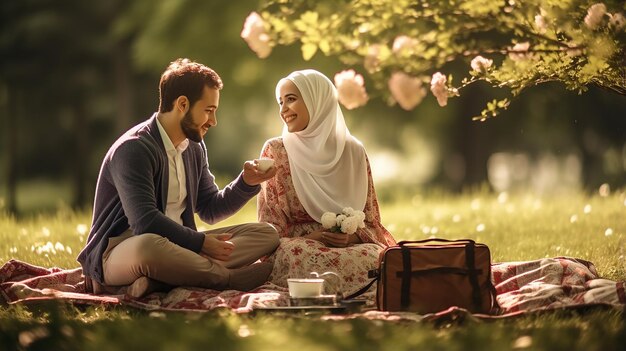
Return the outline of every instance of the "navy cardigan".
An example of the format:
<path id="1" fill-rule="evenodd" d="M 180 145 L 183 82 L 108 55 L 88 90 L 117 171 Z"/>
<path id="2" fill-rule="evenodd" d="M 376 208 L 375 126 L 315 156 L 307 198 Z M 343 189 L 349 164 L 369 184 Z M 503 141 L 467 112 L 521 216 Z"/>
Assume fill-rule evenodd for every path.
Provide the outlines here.
<path id="1" fill-rule="evenodd" d="M 155 113 L 152 117 L 131 129 L 119 138 L 108 151 L 103 161 L 98 178 L 95 195 L 92 224 L 86 245 L 80 253 L 77 260 L 82 265 L 83 274 L 103 284 L 102 256 L 108 244 L 108 239 L 120 235 L 130 228 L 134 234 L 153 233 L 164 236 L 172 242 L 195 252 L 200 252 L 204 239 L 204 234 L 197 231 L 194 219 L 194 212 L 204 221 L 213 224 L 235 213 L 260 191 L 260 186 L 249 186 L 244 182 L 241 174 L 221 191 L 216 184 L 215 178 L 208 169 L 207 151 L 204 142 L 197 143 L 190 141 L 188 148 L 182 154 L 185 168 L 187 193 L 186 208 L 182 214 L 183 226 L 164 215 L 168 193 L 168 159 L 157 125 Z"/>

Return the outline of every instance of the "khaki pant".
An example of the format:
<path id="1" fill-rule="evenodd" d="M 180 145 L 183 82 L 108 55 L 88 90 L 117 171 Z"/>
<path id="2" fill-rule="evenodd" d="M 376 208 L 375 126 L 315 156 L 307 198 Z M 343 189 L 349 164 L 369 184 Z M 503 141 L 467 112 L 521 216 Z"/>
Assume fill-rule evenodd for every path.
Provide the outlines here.
<path id="1" fill-rule="evenodd" d="M 106 285 L 111 286 L 130 285 L 142 275 L 175 286 L 193 286 L 217 289 L 224 289 L 229 285 L 230 269 L 237 268 L 251 264 L 260 258 L 273 252 L 279 244 L 277 232 L 272 226 L 266 223 L 248 223 L 211 230 L 205 233 L 212 234 L 229 233 L 233 235 L 229 241 L 233 242 L 235 247 L 228 261 L 219 261 L 205 258 L 194 252 L 171 242 L 166 238 L 156 234 L 147 233 L 139 235 L 134 235 L 128 231 L 117 237 L 109 239 L 109 243 L 103 257 L 104 279 Z"/>

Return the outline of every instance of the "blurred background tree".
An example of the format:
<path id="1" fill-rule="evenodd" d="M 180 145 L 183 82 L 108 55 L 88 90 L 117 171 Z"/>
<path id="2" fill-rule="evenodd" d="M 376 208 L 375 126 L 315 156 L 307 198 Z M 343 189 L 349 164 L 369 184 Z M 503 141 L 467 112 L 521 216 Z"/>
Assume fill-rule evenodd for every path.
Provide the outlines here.
<path id="1" fill-rule="evenodd" d="M 315 68 L 331 77 L 347 67 L 367 73 L 361 62 L 348 64 L 331 56 L 312 54 L 304 61 L 300 46 L 286 45 L 274 47 L 271 56 L 261 61 L 239 36 L 247 15 L 265 6 L 255 0 L 220 2 L 196 0 L 151 0 L 92 2 L 73 0 L 7 0 L 0 3 L 0 136 L 0 207 L 17 214 L 54 209 L 62 203 L 78 208 L 90 208 L 102 156 L 120 133 L 151 115 L 158 107 L 158 81 L 163 68 L 177 57 L 187 57 L 210 66 L 222 76 L 225 85 L 218 114 L 218 127 L 204 138 L 209 149 L 209 161 L 222 186 L 238 173 L 244 161 L 258 156 L 265 139 L 280 134 L 282 125 L 278 118 L 274 92 L 275 82 L 295 69 Z M 443 109 L 430 97 L 409 111 L 397 106 L 388 106 L 389 96 L 374 75 L 365 75 L 365 86 L 372 86 L 368 105 L 344 112 L 352 133 L 363 140 L 370 154 L 380 195 L 391 194 L 400 187 L 403 193 L 416 193 L 428 187 L 442 187 L 456 191 L 468 186 L 486 183 L 496 191 L 512 191 L 518 187 L 550 192 L 563 185 L 595 190 L 603 182 L 618 188 L 626 183 L 626 98 L 592 87 L 583 96 L 566 90 L 558 83 L 547 83 L 518 96 L 499 117 L 480 122 L 470 120 L 491 98 L 502 99 L 511 94 L 501 89 L 496 91 L 483 81 L 469 85 Z M 444 65 L 446 75 L 460 76 L 467 71 L 467 62 L 451 62 Z M 335 2 L 298 1 L 309 6 L 326 6 Z M 357 58 L 361 49 L 357 48 L 345 53 Z M 396 1 L 376 1 L 381 4 L 392 4 Z M 281 5 L 294 2 L 278 1 Z M 307 24 L 312 30 L 316 23 Z"/>
<path id="2" fill-rule="evenodd" d="M 389 1 L 373 0 L 313 1 L 303 0 L 266 0 L 246 20 L 247 32 L 241 35 L 260 58 L 269 57 L 274 46 L 299 45 L 305 61 L 319 53 L 336 58 L 350 69 L 350 78 L 341 72 L 334 77 L 341 98 L 344 94 L 346 109 L 366 105 L 365 88 L 373 90 L 389 103 L 411 111 L 423 101 L 429 89 L 441 107 L 448 105 L 448 99 L 461 95 L 464 112 L 455 114 L 483 121 L 497 115 L 528 89 L 555 82 L 526 99 L 541 100 L 545 91 L 564 89 L 582 94 L 592 88 L 626 97 L 626 19 L 623 12 L 626 6 L 623 1 L 596 2 L 581 0 L 452 0 L 448 1 L 406 0 Z M 444 167 L 457 175 L 448 174 L 448 178 L 462 180 L 458 185 L 483 181 L 489 169 L 487 156 L 503 147 L 516 148 L 515 141 L 508 135 L 504 145 L 489 144 L 475 138 L 495 140 L 501 129 L 478 127 L 468 121 L 455 118 L 453 124 L 459 126 L 457 135 L 452 137 L 451 152 L 444 159 Z M 597 164 L 597 151 L 608 147 L 623 148 L 626 133 L 622 127 L 616 132 L 602 131 L 607 138 L 597 138 L 593 129 L 562 131 L 586 146 L 571 160 L 582 159 L 584 184 L 594 186 L 602 176 L 597 168 L 623 168 L 624 161 L 622 149 L 622 167 Z M 576 105 L 605 120 L 606 125 L 624 125 L 624 110 L 594 103 Z M 546 125 L 544 121 L 534 121 L 538 112 L 536 108 L 523 117 L 531 120 L 525 127 Z M 578 124 L 582 115 L 569 109 L 565 123 Z M 557 132 L 552 132 L 547 138 L 564 148 Z M 363 85 L 360 73 L 354 80 L 354 70 L 364 73 L 369 84 Z M 477 82 L 497 89 L 470 89 Z M 523 131 L 525 122 L 508 121 L 502 123 L 515 124 Z M 455 85 L 452 78 L 459 76 L 463 78 Z M 560 129 L 571 129 L 565 124 L 556 126 Z M 601 129 L 602 122 L 593 126 Z M 507 168 L 508 173 L 517 172 Z M 605 154 L 599 157 L 611 158 Z"/>

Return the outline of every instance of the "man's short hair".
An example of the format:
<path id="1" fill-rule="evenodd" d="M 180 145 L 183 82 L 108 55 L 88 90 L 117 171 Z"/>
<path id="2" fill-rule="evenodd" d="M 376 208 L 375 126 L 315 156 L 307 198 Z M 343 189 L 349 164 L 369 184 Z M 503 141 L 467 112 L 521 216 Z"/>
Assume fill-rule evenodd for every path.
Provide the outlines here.
<path id="1" fill-rule="evenodd" d="M 168 64 L 169 65 L 161 76 L 159 87 L 160 99 L 159 108 L 159 112 L 168 112 L 173 109 L 175 100 L 181 96 L 186 96 L 191 106 L 201 98 L 205 86 L 214 89 L 221 90 L 223 86 L 222 80 L 214 70 L 202 64 L 190 60 L 186 58 L 180 58 Z"/>

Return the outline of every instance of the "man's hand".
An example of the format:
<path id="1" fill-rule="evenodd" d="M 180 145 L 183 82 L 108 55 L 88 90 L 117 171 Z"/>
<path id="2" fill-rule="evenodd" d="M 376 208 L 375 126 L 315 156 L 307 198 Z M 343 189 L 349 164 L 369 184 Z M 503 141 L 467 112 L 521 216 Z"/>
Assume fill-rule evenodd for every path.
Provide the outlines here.
<path id="1" fill-rule="evenodd" d="M 274 167 L 269 168 L 267 171 L 263 172 L 258 170 L 255 161 L 245 161 L 243 168 L 243 178 L 244 182 L 248 185 L 253 186 L 257 185 L 275 176 L 276 172 L 276 168 Z"/>
<path id="2" fill-rule="evenodd" d="M 231 254 L 235 246 L 231 241 L 227 241 L 232 237 L 232 234 L 226 233 L 221 234 L 205 234 L 203 245 L 201 250 L 200 255 L 222 261 L 227 261 Z"/>

